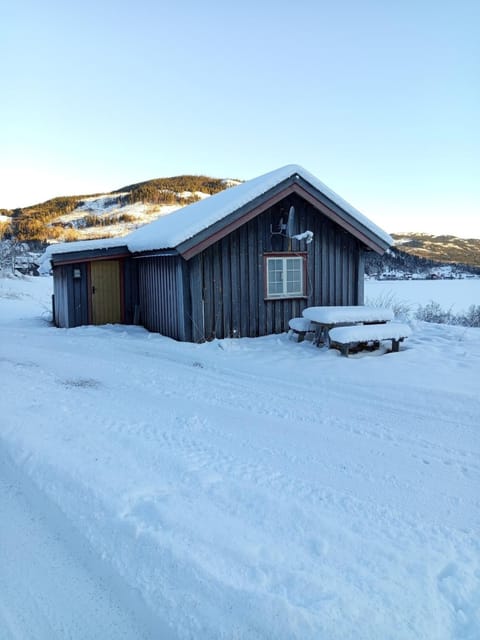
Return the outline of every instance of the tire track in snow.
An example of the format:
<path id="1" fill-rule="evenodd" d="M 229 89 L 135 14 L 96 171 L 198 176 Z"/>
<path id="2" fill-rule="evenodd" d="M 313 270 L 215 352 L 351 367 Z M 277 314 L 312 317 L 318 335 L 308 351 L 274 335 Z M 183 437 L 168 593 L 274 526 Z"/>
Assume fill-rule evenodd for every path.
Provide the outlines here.
<path id="1" fill-rule="evenodd" d="M 283 377 L 239 371 L 227 365 L 210 366 L 207 359 L 194 361 L 190 354 L 179 352 L 174 355 L 162 345 L 151 344 L 150 352 L 138 347 L 138 338 L 131 342 L 117 342 L 118 351 L 128 355 L 135 353 L 136 362 L 146 361 L 149 365 L 142 368 L 137 374 L 139 383 L 168 398 L 185 398 L 214 407 L 228 408 L 232 405 L 247 412 L 303 423 L 326 424 L 346 432 L 387 441 L 393 445 L 407 449 L 413 447 L 417 452 L 411 456 L 419 459 L 428 458 L 456 469 L 463 473 L 473 472 L 480 473 L 480 466 L 477 462 L 480 452 L 461 449 L 456 442 L 448 447 L 418 434 L 413 437 L 404 432 L 409 423 L 424 425 L 451 425 L 452 434 L 462 428 L 476 428 L 478 413 L 473 414 L 464 408 L 456 394 L 451 394 L 452 412 L 435 413 L 435 396 L 430 395 L 427 407 L 424 392 L 412 392 L 407 401 L 393 400 L 364 384 L 346 383 L 340 378 L 330 379 L 326 370 L 326 389 L 312 386 L 307 392 L 304 385 L 291 380 L 285 386 Z M 273 404 L 270 397 L 265 401 L 265 387 L 282 390 Z M 108 359 L 112 356 L 109 348 L 99 343 L 99 357 L 103 351 Z M 378 413 L 388 416 L 388 424 L 378 424 Z M 439 406 L 445 407 L 445 392 L 439 399 Z M 136 368 L 130 371 L 130 378 L 135 378 Z M 151 368 L 152 359 L 158 363 L 158 367 Z M 165 361 L 174 366 L 165 370 Z M 70 381 L 57 379 L 62 385 Z M 29 367 L 39 365 L 29 361 Z M 350 408 L 344 401 L 349 398 Z M 193 366 L 199 362 L 203 368 Z M 54 374 L 42 371 L 46 376 Z M 207 385 L 210 393 L 204 393 Z M 461 442 L 460 434 L 455 440 Z"/>
<path id="2" fill-rule="evenodd" d="M 227 369 L 193 369 L 192 364 L 174 363 L 181 368 L 177 374 L 170 369 L 166 377 L 160 369 L 150 369 L 144 377 L 150 381 L 145 385 L 152 394 L 171 398 L 186 399 L 212 407 L 232 408 L 255 415 L 259 414 L 298 424 L 305 423 L 332 428 L 351 434 L 388 442 L 393 446 L 400 447 L 418 459 L 430 456 L 432 460 L 455 468 L 462 473 L 469 472 L 480 473 L 479 452 L 462 449 L 457 444 L 448 447 L 416 433 L 413 437 L 406 432 L 410 424 L 420 425 L 433 425 L 442 432 L 451 426 L 451 430 L 456 432 L 462 428 L 475 428 L 479 416 L 463 415 L 456 396 L 452 398 L 452 405 L 457 400 L 455 418 L 449 418 L 445 412 L 434 415 L 432 408 L 435 404 L 435 398 L 430 396 L 427 408 L 424 395 L 419 393 L 417 398 L 409 397 L 409 404 L 390 399 L 364 386 L 344 385 L 340 382 L 328 386 L 328 392 L 313 388 L 306 392 L 304 386 L 290 382 L 284 386 L 273 404 L 270 398 L 265 400 L 265 387 L 278 388 L 280 379 L 235 372 L 235 383 L 231 383 L 232 371 Z M 389 425 L 378 421 L 379 414 L 388 416 Z M 446 403 L 443 394 L 441 407 Z"/>
<path id="3" fill-rule="evenodd" d="M 355 436 L 348 442 L 355 447 L 366 438 L 371 441 L 370 456 L 382 455 L 385 444 L 396 448 L 418 465 L 441 464 L 465 476 L 480 471 L 475 453 L 456 448 L 445 447 L 418 435 L 414 437 L 405 433 L 405 423 L 411 415 L 428 424 L 432 424 L 432 418 L 420 406 L 421 416 L 416 403 L 413 410 L 380 396 L 364 386 L 349 384 L 344 393 L 339 384 L 329 386 L 328 394 L 321 395 L 289 381 L 274 405 L 266 398 L 265 389 L 279 384 L 279 379 L 274 376 L 267 377 L 252 373 L 240 372 L 233 380 L 230 368 L 195 367 L 191 359 L 184 363 L 183 353 L 179 361 L 170 357 L 172 366 L 165 370 L 165 363 L 161 360 L 158 367 L 151 368 L 152 358 L 159 358 L 150 354 L 145 359 L 149 366 L 143 366 L 143 353 L 129 373 L 127 398 L 137 389 L 144 397 L 138 399 L 138 405 L 154 405 L 166 401 L 178 401 L 179 407 L 189 405 L 198 413 L 210 413 L 211 407 L 229 411 L 233 416 L 256 421 L 262 415 L 275 422 L 278 431 L 300 427 L 322 430 L 324 438 Z M 321 465 L 332 473 L 370 483 L 376 482 L 365 463 L 357 462 L 351 455 L 347 468 L 341 461 L 328 460 L 311 452 L 302 451 L 301 458 L 304 463 Z M 85 384 L 71 385 L 76 378 L 64 381 L 50 371 L 49 376 L 74 390 L 75 396 L 84 403 L 91 397 L 90 409 L 85 405 L 85 413 L 93 416 L 98 409 L 96 397 L 86 392 L 88 388 Z M 412 487 L 407 476 L 386 470 L 384 480 L 410 491 Z M 264 449 L 276 457 L 276 467 L 281 459 L 292 462 L 298 455 L 270 444 Z M 141 439 L 146 437 L 145 420 L 140 428 L 134 420 L 124 431 Z M 110 395 L 113 403 L 118 404 L 119 387 L 112 388 L 111 383 L 102 385 L 102 395 Z M 243 440 L 236 434 L 235 446 L 252 447 L 247 435 Z M 216 437 L 228 438 L 229 431 L 211 425 Z M 390 427 L 378 421 L 378 412 L 389 417 Z M 351 406 L 344 404 L 347 391 L 350 395 Z M 178 442 L 176 454 L 186 445 Z M 225 371 L 230 371 L 229 379 L 225 379 Z"/>

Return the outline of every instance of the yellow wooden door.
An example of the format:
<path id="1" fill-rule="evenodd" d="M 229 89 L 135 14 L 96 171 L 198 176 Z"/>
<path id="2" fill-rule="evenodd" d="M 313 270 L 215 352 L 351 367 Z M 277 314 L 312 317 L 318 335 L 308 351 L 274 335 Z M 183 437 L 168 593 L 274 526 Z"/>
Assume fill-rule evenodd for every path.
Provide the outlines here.
<path id="1" fill-rule="evenodd" d="M 105 261 L 90 262 L 91 286 L 91 307 L 92 311 L 91 315 L 92 323 L 96 325 L 111 323 L 120 323 L 122 320 L 121 305 L 120 272 L 120 263 L 116 260 L 109 260 Z"/>

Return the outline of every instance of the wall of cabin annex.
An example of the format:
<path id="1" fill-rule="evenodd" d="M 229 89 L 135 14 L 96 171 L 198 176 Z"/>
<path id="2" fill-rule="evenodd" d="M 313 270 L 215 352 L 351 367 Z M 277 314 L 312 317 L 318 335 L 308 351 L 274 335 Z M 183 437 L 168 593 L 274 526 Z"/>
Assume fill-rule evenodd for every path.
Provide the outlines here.
<path id="1" fill-rule="evenodd" d="M 188 261 L 186 271 L 188 295 L 186 325 L 186 334 L 194 341 L 213 338 L 259 336 L 287 331 L 289 318 L 300 316 L 304 307 L 323 305 L 353 305 L 363 303 L 363 246 L 350 234 L 331 221 L 298 196 L 293 194 L 206 249 Z M 307 297 L 278 300 L 265 300 L 264 253 L 290 251 L 307 252 Z M 309 245 L 304 241 L 292 240 L 272 232 L 278 230 L 280 218 L 285 221 L 292 203 L 295 207 L 295 234 L 310 230 L 315 235 Z"/>

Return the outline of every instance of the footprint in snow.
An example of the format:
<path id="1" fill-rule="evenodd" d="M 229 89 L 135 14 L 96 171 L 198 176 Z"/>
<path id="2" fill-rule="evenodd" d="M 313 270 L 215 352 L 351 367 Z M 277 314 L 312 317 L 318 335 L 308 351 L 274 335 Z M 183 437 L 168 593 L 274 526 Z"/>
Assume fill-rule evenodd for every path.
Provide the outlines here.
<path id="1" fill-rule="evenodd" d="M 86 389 L 91 388 L 97 388 L 100 386 L 100 382 L 96 380 L 89 378 L 77 378 L 75 379 L 68 379 L 63 382 L 64 386 L 71 388 L 82 388 Z"/>

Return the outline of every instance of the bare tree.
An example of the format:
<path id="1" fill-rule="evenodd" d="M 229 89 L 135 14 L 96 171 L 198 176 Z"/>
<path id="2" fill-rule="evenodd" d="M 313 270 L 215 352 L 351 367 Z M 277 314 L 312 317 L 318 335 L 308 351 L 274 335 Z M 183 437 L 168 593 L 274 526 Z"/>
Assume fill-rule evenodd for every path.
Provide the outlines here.
<path id="1" fill-rule="evenodd" d="M 25 256 L 29 250 L 28 244 L 19 242 L 13 237 L 6 239 L 0 239 L 0 275 L 3 276 L 7 273 L 15 274 L 17 270 L 20 256 Z"/>

